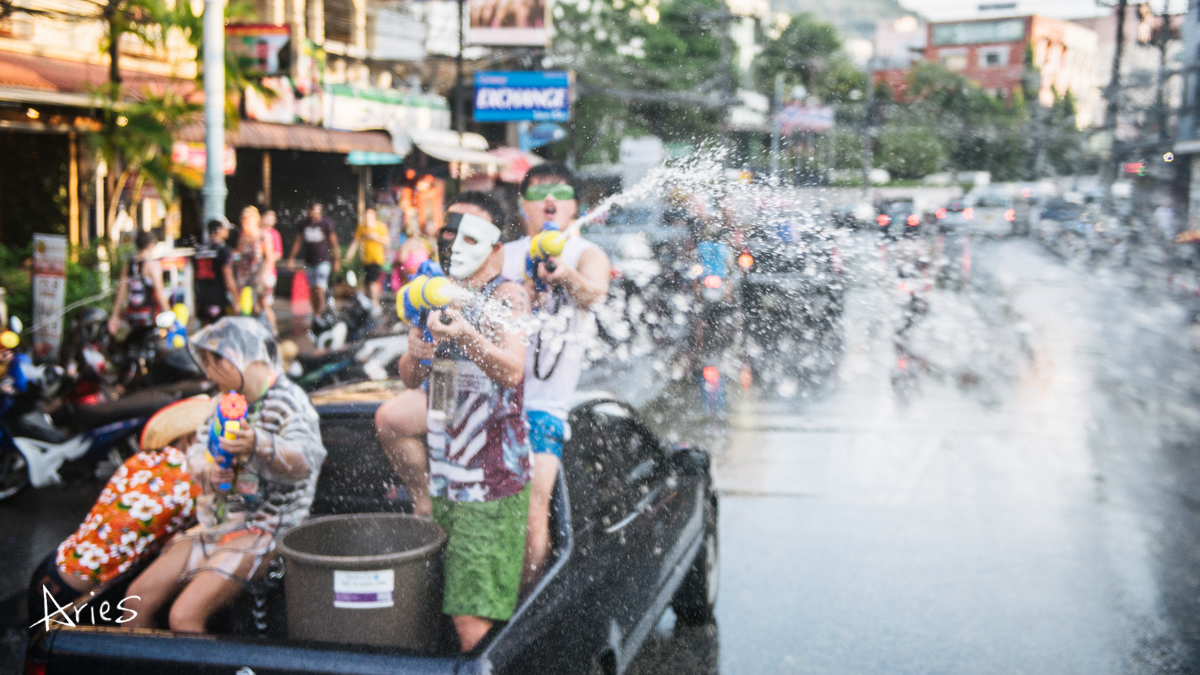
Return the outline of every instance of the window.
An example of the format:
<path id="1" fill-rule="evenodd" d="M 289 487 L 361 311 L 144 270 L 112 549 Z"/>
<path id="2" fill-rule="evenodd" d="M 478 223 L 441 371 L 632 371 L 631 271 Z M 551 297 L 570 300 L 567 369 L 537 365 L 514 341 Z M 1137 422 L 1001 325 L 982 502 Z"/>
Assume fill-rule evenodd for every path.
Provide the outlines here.
<path id="1" fill-rule="evenodd" d="M 985 68 L 1003 67 L 1008 65 L 1008 60 L 1009 50 L 1006 48 L 992 48 L 979 50 L 979 66 Z"/>
<path id="2" fill-rule="evenodd" d="M 571 416 L 572 439 L 564 450 L 564 463 L 573 517 L 578 525 L 593 520 L 602 528 L 612 525 L 628 514 L 644 493 L 643 488 L 652 481 L 662 461 L 662 450 L 653 434 L 646 430 L 627 407 L 615 403 L 601 403 L 584 412 Z"/>
<path id="3" fill-rule="evenodd" d="M 956 50 L 952 51 L 946 51 L 938 53 L 940 64 L 948 70 L 957 72 L 966 70 L 968 63 L 967 54 L 963 51 Z"/>

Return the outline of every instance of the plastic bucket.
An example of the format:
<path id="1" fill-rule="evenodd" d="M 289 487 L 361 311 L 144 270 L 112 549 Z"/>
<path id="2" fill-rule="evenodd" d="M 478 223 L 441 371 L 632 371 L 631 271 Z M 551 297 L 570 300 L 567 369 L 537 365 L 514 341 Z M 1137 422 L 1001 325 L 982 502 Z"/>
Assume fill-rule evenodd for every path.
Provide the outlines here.
<path id="1" fill-rule="evenodd" d="M 312 519 L 283 534 L 277 547 L 287 566 L 284 580 L 289 636 L 294 639 L 400 647 L 433 652 L 442 645 L 442 552 L 447 538 L 443 530 L 429 521 L 408 515 L 379 513 L 329 516 Z"/>

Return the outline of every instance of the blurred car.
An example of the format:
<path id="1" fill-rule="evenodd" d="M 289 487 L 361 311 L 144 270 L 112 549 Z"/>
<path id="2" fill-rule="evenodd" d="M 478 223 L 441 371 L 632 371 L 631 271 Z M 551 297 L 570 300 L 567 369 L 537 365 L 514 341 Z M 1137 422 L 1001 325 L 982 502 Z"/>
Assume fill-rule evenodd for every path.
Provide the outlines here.
<path id="1" fill-rule="evenodd" d="M 838 204 L 831 212 L 831 220 L 836 226 L 858 228 L 866 228 L 875 224 L 876 216 L 876 210 L 870 202 L 860 201 Z"/>
<path id="2" fill-rule="evenodd" d="M 1035 233 L 1039 238 L 1046 239 L 1056 236 L 1062 231 L 1065 225 L 1079 221 L 1088 210 L 1087 206 L 1059 198 L 1055 198 L 1046 201 L 1040 210 Z"/>
<path id="3" fill-rule="evenodd" d="M 911 200 L 897 200 L 886 203 L 882 208 L 881 212 L 876 218 L 877 227 L 886 236 L 893 239 L 897 239 L 909 233 L 917 232 L 922 224 L 923 220 L 922 213 Z"/>
<path id="4" fill-rule="evenodd" d="M 974 218 L 974 209 L 962 200 L 954 200 L 935 210 L 934 217 L 939 231 L 947 233 L 958 233 L 965 232 L 970 220 Z"/>
<path id="5" fill-rule="evenodd" d="M 743 326 L 749 337 L 765 350 L 767 357 L 786 352 L 785 346 L 802 341 L 818 346 L 824 341 L 835 337 L 834 327 L 842 312 L 843 298 L 842 257 L 827 225 L 802 212 L 784 212 L 765 225 L 747 228 L 745 245 L 736 262 L 744 273 L 740 289 L 744 320 Z M 781 229 L 779 220 L 791 225 Z"/>
<path id="6" fill-rule="evenodd" d="M 997 237 L 1005 237 L 1013 234 L 1017 215 L 1017 207 L 1016 200 L 1008 194 L 999 192 L 988 192 L 968 195 L 967 203 L 972 210 L 972 217 L 966 220 L 966 231 L 972 234 Z"/>

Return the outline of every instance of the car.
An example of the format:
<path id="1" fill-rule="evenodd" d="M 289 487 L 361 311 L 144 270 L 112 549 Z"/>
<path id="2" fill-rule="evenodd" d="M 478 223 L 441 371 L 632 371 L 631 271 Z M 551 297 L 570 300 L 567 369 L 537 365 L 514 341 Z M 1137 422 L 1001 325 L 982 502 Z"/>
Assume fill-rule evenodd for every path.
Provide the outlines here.
<path id="1" fill-rule="evenodd" d="M 892 239 L 897 239 L 909 233 L 917 233 L 923 222 L 923 215 L 912 200 L 896 200 L 887 203 L 883 206 L 876 220 L 877 227 L 884 235 Z"/>
<path id="2" fill-rule="evenodd" d="M 876 222 L 876 212 L 874 207 L 869 201 L 859 201 L 840 204 L 834 207 L 830 214 L 834 225 L 861 229 L 873 226 Z"/>
<path id="3" fill-rule="evenodd" d="M 966 201 L 974 216 L 966 221 L 966 232 L 971 234 L 995 237 L 1005 237 L 1013 234 L 1018 214 L 1016 200 L 1008 193 L 997 191 L 968 194 Z"/>
<path id="4" fill-rule="evenodd" d="M 128 672 L 173 674 L 255 672 L 329 673 L 622 673 L 667 608 L 672 607 L 680 623 L 703 624 L 712 620 L 718 577 L 717 501 L 707 452 L 692 447 L 664 444 L 629 406 L 607 393 L 585 392 L 577 395 L 569 420 L 572 430 L 551 505 L 552 548 L 545 575 L 520 603 L 511 621 L 497 624 L 471 653 L 459 654 L 449 628 L 442 649 L 423 651 L 289 639 L 286 627 L 286 599 L 277 584 L 242 596 L 209 622 L 210 635 L 187 635 L 160 629 L 132 632 L 103 621 L 76 627 L 38 623 L 31 629 L 26 673 Z M 407 501 L 394 490 L 395 477 L 375 439 L 373 416 L 379 405 L 403 388 L 397 382 L 366 382 L 318 391 L 312 395 L 328 454 L 319 479 L 312 515 L 407 511 Z M 106 584 L 85 600 L 92 606 L 115 605 L 139 569 L 134 569 Z"/>
<path id="5" fill-rule="evenodd" d="M 738 264 L 744 273 L 740 288 L 744 328 L 749 338 L 765 350 L 761 362 L 779 362 L 778 356 L 786 354 L 785 364 L 798 364 L 806 360 L 797 351 L 807 349 L 818 352 L 830 347 L 829 341 L 837 339 L 835 327 L 842 313 L 844 289 L 841 254 L 830 228 L 822 221 L 803 211 L 780 211 L 779 215 L 746 230 L 746 245 L 738 257 Z"/>

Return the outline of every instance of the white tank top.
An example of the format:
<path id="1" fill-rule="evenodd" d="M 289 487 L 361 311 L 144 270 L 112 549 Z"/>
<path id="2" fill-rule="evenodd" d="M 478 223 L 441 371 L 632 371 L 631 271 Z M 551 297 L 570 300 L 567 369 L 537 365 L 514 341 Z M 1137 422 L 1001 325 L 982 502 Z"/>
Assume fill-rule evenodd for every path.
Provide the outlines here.
<path id="1" fill-rule="evenodd" d="M 582 369 L 585 348 L 595 331 L 595 319 L 592 311 L 576 307 L 566 292 L 550 290 L 535 300 L 534 318 L 538 333 L 530 334 L 525 367 L 525 409 L 549 413 L 566 421 Z M 527 236 L 504 245 L 504 264 L 502 273 L 506 278 L 518 281 L 525 280 L 525 267 L 531 238 Z M 597 246 L 577 236 L 567 241 L 559 261 L 575 270 L 582 253 Z"/>

